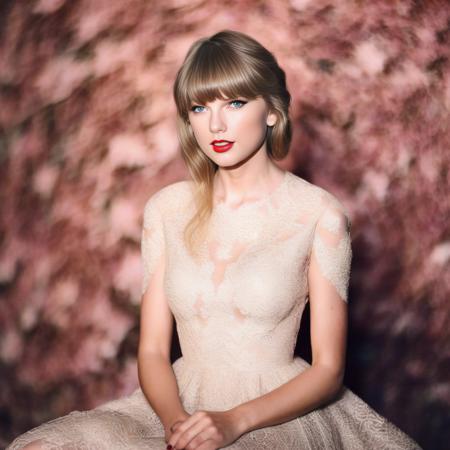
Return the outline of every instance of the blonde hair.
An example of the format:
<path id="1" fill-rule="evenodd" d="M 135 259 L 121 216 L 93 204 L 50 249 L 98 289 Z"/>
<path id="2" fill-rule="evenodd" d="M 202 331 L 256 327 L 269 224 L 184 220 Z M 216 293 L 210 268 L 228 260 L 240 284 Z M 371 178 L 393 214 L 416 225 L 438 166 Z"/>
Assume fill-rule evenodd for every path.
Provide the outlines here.
<path id="1" fill-rule="evenodd" d="M 173 89 L 173 93 L 177 109 L 177 129 L 182 155 L 194 184 L 194 198 L 196 209 L 193 216 L 184 230 L 184 239 L 191 254 L 196 255 L 195 248 L 200 239 L 205 233 L 213 206 L 213 182 L 218 166 L 201 151 L 189 123 L 188 113 L 193 103 L 205 104 L 216 99 L 237 98 L 241 96 L 251 99 L 261 96 L 277 118 L 275 125 L 268 128 L 266 142 L 268 156 L 275 160 L 282 160 L 288 152 L 292 135 L 289 111 L 291 96 L 287 89 L 285 73 L 279 66 L 273 54 L 254 39 L 243 33 L 230 30 L 223 30 L 209 37 L 199 39 L 190 47 L 182 65 L 177 74 Z"/>

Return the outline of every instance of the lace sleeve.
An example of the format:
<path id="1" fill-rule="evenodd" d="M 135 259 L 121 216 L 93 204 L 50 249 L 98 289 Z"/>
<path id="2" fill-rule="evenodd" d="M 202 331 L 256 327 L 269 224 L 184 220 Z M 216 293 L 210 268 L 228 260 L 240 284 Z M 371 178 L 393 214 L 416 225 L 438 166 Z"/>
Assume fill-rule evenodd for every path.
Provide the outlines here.
<path id="1" fill-rule="evenodd" d="M 348 288 L 352 255 L 350 230 L 351 224 L 342 204 L 336 199 L 332 199 L 319 218 L 316 224 L 312 246 L 312 254 L 315 258 L 318 264 L 320 274 L 332 284 L 341 299 L 346 302 L 348 301 Z"/>
<path id="2" fill-rule="evenodd" d="M 158 262 L 164 252 L 164 240 L 163 221 L 160 212 L 157 207 L 155 200 L 155 195 L 153 195 L 147 202 L 144 208 L 143 227 L 141 237 L 141 256 L 143 271 L 141 294 L 143 295 L 147 288 L 151 278 L 156 268 Z"/>

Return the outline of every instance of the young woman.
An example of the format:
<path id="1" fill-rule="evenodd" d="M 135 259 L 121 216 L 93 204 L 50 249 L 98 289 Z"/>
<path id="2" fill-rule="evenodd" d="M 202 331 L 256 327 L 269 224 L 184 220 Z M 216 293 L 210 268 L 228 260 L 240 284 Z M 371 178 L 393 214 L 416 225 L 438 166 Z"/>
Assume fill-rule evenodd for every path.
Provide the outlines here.
<path id="1" fill-rule="evenodd" d="M 145 205 L 142 238 L 142 256 L 144 269 L 138 363 L 140 386 L 132 395 L 102 405 L 90 411 L 76 411 L 35 428 L 16 439 L 8 449 L 28 448 L 113 449 L 161 449 L 212 450 L 221 448 L 238 449 L 416 449 L 420 446 L 342 385 L 345 364 L 347 321 L 347 296 L 351 257 L 350 221 L 342 204 L 331 193 L 275 165 L 287 154 L 291 136 L 289 116 L 290 95 L 286 87 L 285 74 L 269 51 L 245 34 L 226 30 L 194 43 L 176 77 L 174 90 L 181 150 L 192 179 L 169 184 L 151 196 Z M 293 354 L 302 312 L 310 301 L 312 365 Z M 173 318 L 176 322 L 183 356 L 170 365 L 170 352 Z"/>

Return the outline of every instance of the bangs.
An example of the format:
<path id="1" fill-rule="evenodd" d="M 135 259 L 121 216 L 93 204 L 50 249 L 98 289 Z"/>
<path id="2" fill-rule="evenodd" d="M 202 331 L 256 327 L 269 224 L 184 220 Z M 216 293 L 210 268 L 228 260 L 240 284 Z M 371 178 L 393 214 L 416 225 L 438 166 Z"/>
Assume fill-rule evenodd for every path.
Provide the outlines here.
<path id="1" fill-rule="evenodd" d="M 226 100 L 242 96 L 251 99 L 258 97 L 262 90 L 258 85 L 257 81 L 260 77 L 259 73 L 254 70 L 252 65 L 238 57 L 230 48 L 226 50 L 212 43 L 208 43 L 200 48 L 188 68 L 179 87 L 178 93 L 179 107 L 186 116 L 193 103 L 205 104 L 216 99 Z"/>

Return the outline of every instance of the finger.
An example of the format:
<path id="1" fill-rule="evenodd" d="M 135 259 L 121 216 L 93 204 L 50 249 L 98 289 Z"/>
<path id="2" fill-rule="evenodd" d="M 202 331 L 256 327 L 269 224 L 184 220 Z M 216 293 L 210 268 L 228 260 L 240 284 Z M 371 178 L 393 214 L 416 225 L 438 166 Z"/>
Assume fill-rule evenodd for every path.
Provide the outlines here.
<path id="1" fill-rule="evenodd" d="M 194 414 L 180 424 L 179 426 L 171 436 L 169 440 L 168 445 L 171 445 L 173 449 L 174 448 L 179 438 L 184 431 L 188 429 L 196 423 L 204 415 L 195 413 Z"/>
<path id="2" fill-rule="evenodd" d="M 200 448 L 207 442 L 210 443 L 207 445 L 212 445 L 217 447 L 217 443 L 214 439 L 215 435 L 216 435 L 216 431 L 215 427 L 211 426 L 199 433 L 185 446 L 185 450 L 196 450 Z"/>
<path id="3" fill-rule="evenodd" d="M 211 439 L 209 439 L 205 441 L 197 447 L 196 446 L 196 450 L 218 450 L 219 448 L 215 442 Z"/>
<path id="4" fill-rule="evenodd" d="M 172 433 L 184 422 L 180 420 L 179 420 L 175 422 L 174 422 L 170 428 L 170 430 Z"/>
<path id="5" fill-rule="evenodd" d="M 179 438 L 175 444 L 175 449 L 184 449 L 189 450 L 194 449 L 204 441 L 209 438 L 213 435 L 214 429 L 211 425 L 212 421 L 208 418 L 202 418 L 191 427 L 181 434 Z"/>

